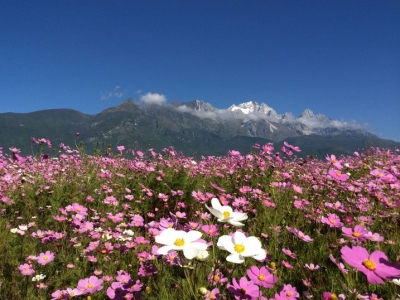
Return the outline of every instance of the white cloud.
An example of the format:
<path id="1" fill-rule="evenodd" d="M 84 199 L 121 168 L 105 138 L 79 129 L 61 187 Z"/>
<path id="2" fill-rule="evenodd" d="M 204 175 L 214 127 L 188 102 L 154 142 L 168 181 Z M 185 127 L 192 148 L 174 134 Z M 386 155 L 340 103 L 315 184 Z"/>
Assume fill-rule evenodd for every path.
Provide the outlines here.
<path id="1" fill-rule="evenodd" d="M 102 92 L 101 90 L 100 95 L 100 99 L 104 101 L 113 98 L 121 98 L 125 95 L 126 91 L 121 88 L 121 86 L 117 85 L 112 91 Z"/>
<path id="2" fill-rule="evenodd" d="M 140 97 L 140 101 L 141 101 L 147 104 L 151 104 L 162 105 L 166 104 L 166 100 L 167 100 L 166 96 L 161 94 L 148 92 L 148 93 Z"/>

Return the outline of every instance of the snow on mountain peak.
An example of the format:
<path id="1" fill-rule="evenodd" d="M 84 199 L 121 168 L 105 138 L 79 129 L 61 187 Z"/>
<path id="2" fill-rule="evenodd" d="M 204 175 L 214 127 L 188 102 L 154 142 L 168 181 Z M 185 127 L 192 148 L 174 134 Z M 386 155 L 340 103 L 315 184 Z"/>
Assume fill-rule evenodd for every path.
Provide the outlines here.
<path id="1" fill-rule="evenodd" d="M 272 116 L 277 116 L 277 114 L 275 110 L 264 103 L 258 104 L 257 102 L 253 101 L 247 101 L 249 102 L 245 102 L 238 105 L 233 105 L 228 108 L 228 111 L 240 111 L 245 114 L 254 113 L 261 113 L 265 115 Z"/>
<path id="2" fill-rule="evenodd" d="M 314 117 L 314 113 L 309 109 L 305 109 L 300 116 L 300 118 L 310 118 Z"/>

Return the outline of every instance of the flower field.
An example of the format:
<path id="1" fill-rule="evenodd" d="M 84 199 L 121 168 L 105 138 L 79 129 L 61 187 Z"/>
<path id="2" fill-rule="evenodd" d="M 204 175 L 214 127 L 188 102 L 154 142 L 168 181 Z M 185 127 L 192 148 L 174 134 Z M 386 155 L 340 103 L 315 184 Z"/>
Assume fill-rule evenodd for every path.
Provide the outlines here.
<path id="1" fill-rule="evenodd" d="M 400 150 L 372 149 L 349 156 L 336 157 L 329 154 L 323 159 L 297 157 L 298 147 L 286 143 L 282 149 L 274 149 L 273 144 L 255 145 L 252 154 L 243 154 L 233 150 L 223 157 L 188 158 L 168 147 L 158 154 L 152 149 L 141 151 L 120 146 L 102 155 L 88 155 L 64 145 L 53 155 L 22 156 L 16 148 L 0 149 L 0 237 L 0 299 L 282 299 L 400 299 Z"/>

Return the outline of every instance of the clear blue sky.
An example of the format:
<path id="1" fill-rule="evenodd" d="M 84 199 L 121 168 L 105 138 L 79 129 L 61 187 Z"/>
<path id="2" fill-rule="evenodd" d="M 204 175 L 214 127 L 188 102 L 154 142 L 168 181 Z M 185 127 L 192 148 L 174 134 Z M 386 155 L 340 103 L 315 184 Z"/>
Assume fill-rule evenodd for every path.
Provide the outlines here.
<path id="1" fill-rule="evenodd" d="M 326 1 L 322 0 L 252 1 L 134 1 L 88 1 L 82 0 L 20 1 L 2 0 L 0 6 L 0 112 L 27 112 L 55 108 L 70 108 L 94 115 L 107 107 L 115 106 L 129 97 L 136 99 L 150 92 L 165 95 L 168 102 L 175 100 L 182 102 L 200 99 L 220 109 L 251 100 L 268 104 L 279 113 L 290 112 L 297 116 L 307 107 L 316 113 L 322 113 L 333 119 L 368 124 L 366 129 L 384 138 L 400 141 L 400 1 Z"/>

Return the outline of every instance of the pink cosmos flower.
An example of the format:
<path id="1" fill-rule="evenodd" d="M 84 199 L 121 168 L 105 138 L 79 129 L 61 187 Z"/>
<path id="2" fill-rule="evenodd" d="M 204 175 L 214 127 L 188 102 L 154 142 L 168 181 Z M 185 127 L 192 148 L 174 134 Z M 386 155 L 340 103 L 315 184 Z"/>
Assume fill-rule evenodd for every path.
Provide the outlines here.
<path id="1" fill-rule="evenodd" d="M 49 251 L 44 252 L 46 253 L 40 253 L 38 257 L 37 258 L 37 262 L 43 266 L 49 263 L 54 260 L 55 254 Z"/>
<path id="2" fill-rule="evenodd" d="M 330 227 L 337 228 L 342 226 L 343 224 L 340 220 L 339 216 L 338 216 L 335 214 L 330 213 L 329 212 L 328 217 L 322 217 L 321 222 L 330 226 Z"/>
<path id="3" fill-rule="evenodd" d="M 365 234 L 365 237 L 371 241 L 380 242 L 384 240 L 384 237 L 381 236 L 377 233 L 367 232 L 369 233 Z"/>
<path id="4" fill-rule="evenodd" d="M 214 288 L 213 290 L 209 291 L 208 290 L 205 296 L 205 300 L 215 300 L 220 299 L 220 292 L 218 288 Z"/>
<path id="5" fill-rule="evenodd" d="M 302 188 L 301 187 L 294 184 L 293 183 L 292 187 L 294 191 L 301 194 L 302 192 Z"/>
<path id="6" fill-rule="evenodd" d="M 274 284 L 278 281 L 278 279 L 275 275 L 271 274 L 265 266 L 261 267 L 260 269 L 256 266 L 252 266 L 251 268 L 247 270 L 247 274 L 250 279 L 257 285 L 261 286 L 265 288 L 272 288 Z"/>
<path id="7" fill-rule="evenodd" d="M 367 233 L 369 232 L 368 229 L 363 226 L 359 225 L 357 225 L 354 227 L 354 231 L 352 228 L 342 227 L 342 231 L 344 235 L 359 242 L 361 242 L 367 239 Z"/>
<path id="8" fill-rule="evenodd" d="M 288 226 L 286 226 L 286 229 L 290 232 L 294 234 L 299 238 L 306 242 L 312 242 L 313 240 L 313 239 L 309 237 L 311 236 L 306 235 L 301 231 L 295 228 L 292 228 Z"/>
<path id="9" fill-rule="evenodd" d="M 35 272 L 35 271 L 32 267 L 32 265 L 28 264 L 22 264 L 24 265 L 20 265 L 18 268 L 20 271 L 22 275 L 27 276 L 33 275 Z"/>
<path id="10" fill-rule="evenodd" d="M 227 288 L 235 297 L 235 299 L 256 299 L 259 295 L 260 293 L 259 288 L 254 282 L 250 281 L 245 277 L 241 277 L 238 283 L 234 277 L 232 280 L 233 285 L 229 284 L 228 284 Z"/>
<path id="11" fill-rule="evenodd" d="M 285 266 L 285 267 L 289 269 L 293 269 L 294 267 L 289 263 L 284 260 L 283 259 L 281 263 Z"/>
<path id="12" fill-rule="evenodd" d="M 53 297 L 52 300 L 63 299 L 67 299 L 70 297 L 64 292 L 66 291 L 58 290 L 54 292 L 50 295 Z"/>
<path id="13" fill-rule="evenodd" d="M 305 268 L 310 269 L 308 270 L 314 271 L 320 269 L 320 266 L 319 265 L 315 265 L 312 263 L 310 264 L 305 264 Z"/>
<path id="14" fill-rule="evenodd" d="M 355 246 L 351 248 L 346 246 L 341 249 L 342 259 L 351 266 L 364 273 L 367 277 L 368 282 L 372 284 L 383 284 L 385 283 L 383 279 L 389 279 L 400 275 L 400 265 L 394 264 L 396 263 L 389 262 L 387 256 L 383 252 L 378 250 L 373 252 L 370 255 L 364 247 L 359 246 Z"/>
<path id="15" fill-rule="evenodd" d="M 331 253 L 329 256 L 329 257 L 332 262 L 337 265 L 337 266 L 343 274 L 347 274 L 348 272 L 348 271 L 345 267 L 343 263 L 339 262 Z"/>
<path id="16" fill-rule="evenodd" d="M 296 259 L 296 254 L 292 252 L 292 251 L 288 249 L 282 248 L 282 251 L 288 256 L 292 258 Z"/>
<path id="17" fill-rule="evenodd" d="M 217 236 L 219 235 L 217 226 L 215 225 L 203 225 L 201 228 L 207 235 L 212 236 Z"/>
<path id="18" fill-rule="evenodd" d="M 344 167 L 341 164 L 341 162 L 337 160 L 336 156 L 332 154 L 333 155 L 329 156 L 327 154 L 326 159 L 329 161 L 338 169 L 340 170 Z"/>
<path id="19" fill-rule="evenodd" d="M 77 287 L 77 289 L 81 291 L 83 293 L 81 294 L 86 294 L 90 293 L 91 294 L 102 289 L 104 287 L 102 286 L 103 280 L 95 276 L 89 276 L 91 277 L 79 280 Z"/>
<path id="20" fill-rule="evenodd" d="M 279 294 L 275 294 L 274 299 L 277 300 L 293 300 L 297 299 L 300 295 L 295 287 L 293 287 L 289 284 L 287 285 L 285 284 L 283 288 Z"/>
<path id="21" fill-rule="evenodd" d="M 329 174 L 334 180 L 339 181 L 346 181 L 349 177 L 350 176 L 337 170 L 332 169 L 328 171 Z"/>
<path id="22" fill-rule="evenodd" d="M 301 151 L 299 147 L 297 146 L 292 145 L 288 143 L 285 141 L 284 140 L 284 145 L 288 148 L 293 150 L 297 152 L 300 152 Z"/>

